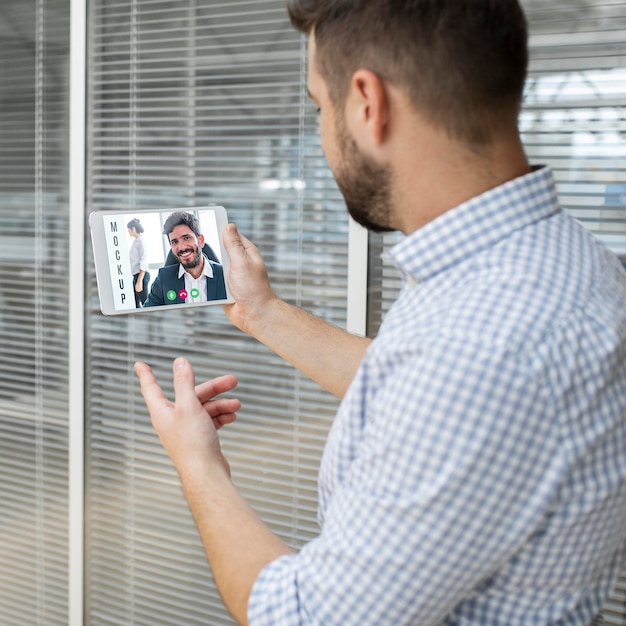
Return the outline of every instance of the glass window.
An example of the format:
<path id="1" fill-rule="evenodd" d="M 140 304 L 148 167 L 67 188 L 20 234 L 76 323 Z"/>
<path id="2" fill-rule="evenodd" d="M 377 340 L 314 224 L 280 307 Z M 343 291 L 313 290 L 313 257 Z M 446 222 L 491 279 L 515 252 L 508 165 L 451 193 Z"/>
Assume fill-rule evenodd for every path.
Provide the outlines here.
<path id="1" fill-rule="evenodd" d="M 317 115 L 306 94 L 306 43 L 291 27 L 283 1 L 186 2 L 170 0 L 91 1 L 88 94 L 88 210 L 112 209 L 132 216 L 135 210 L 221 204 L 242 232 L 261 248 L 274 288 L 284 298 L 343 326 L 346 321 L 348 218 L 341 197 L 328 170 L 319 144 Z M 86 594 L 87 623 L 230 624 L 213 584 L 197 532 L 180 491 L 177 477 L 151 426 L 131 365 L 136 358 L 148 361 L 171 393 L 171 361 L 181 353 L 191 358 L 200 380 L 228 372 L 237 374 L 243 407 L 237 423 L 221 432 L 236 483 L 264 520 L 294 548 L 316 535 L 317 470 L 326 433 L 336 409 L 336 400 L 229 323 L 220 307 L 149 313 L 105 319 L 100 313 L 91 259 L 87 261 L 87 423 Z"/>
<path id="2" fill-rule="evenodd" d="M 69 2 L 65 0 L 3 0 L 0 10 L 0 248 L 0 568 L 0 623 L 9 626 L 29 624 L 65 625 L 68 621 L 68 364 L 68 305 L 70 290 L 67 273 L 69 243 L 68 226 L 68 132 Z"/>

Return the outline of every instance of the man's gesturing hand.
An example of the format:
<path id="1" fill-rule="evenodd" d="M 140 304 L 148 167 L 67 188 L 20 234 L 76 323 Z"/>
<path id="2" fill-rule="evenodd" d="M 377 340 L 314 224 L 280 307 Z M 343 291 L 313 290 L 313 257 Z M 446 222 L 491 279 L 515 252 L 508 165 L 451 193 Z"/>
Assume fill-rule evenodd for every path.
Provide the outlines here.
<path id="1" fill-rule="evenodd" d="M 237 400 L 215 398 L 218 394 L 231 390 L 237 383 L 235 376 L 223 376 L 194 387 L 194 371 L 187 359 L 179 358 L 174 361 L 174 381 L 175 403 L 169 401 L 158 384 L 149 366 L 141 362 L 135 363 L 135 369 L 141 383 L 141 390 L 151 416 L 153 425 L 179 474 L 184 492 L 199 531 L 218 588 L 228 608 L 239 624 L 247 625 L 247 606 L 252 587 L 260 572 L 268 563 L 282 555 L 291 553 L 291 549 L 267 528 L 238 492 L 228 475 L 228 465 L 221 452 L 217 431 L 219 427 L 233 421 L 241 403 Z"/>
<path id="2" fill-rule="evenodd" d="M 225 375 L 195 386 L 193 368 L 187 359 L 181 357 L 176 359 L 173 363 L 175 403 L 168 400 L 156 380 L 150 367 L 142 362 L 137 362 L 134 367 L 141 383 L 141 391 L 151 417 L 152 423 L 184 483 L 189 474 L 198 476 L 214 468 L 218 464 L 228 471 L 228 465 L 222 454 L 217 434 L 217 430 L 226 424 L 232 423 L 236 418 L 235 412 L 241 407 L 239 399 L 215 398 L 220 394 L 230 391 L 238 384 L 234 375 Z"/>

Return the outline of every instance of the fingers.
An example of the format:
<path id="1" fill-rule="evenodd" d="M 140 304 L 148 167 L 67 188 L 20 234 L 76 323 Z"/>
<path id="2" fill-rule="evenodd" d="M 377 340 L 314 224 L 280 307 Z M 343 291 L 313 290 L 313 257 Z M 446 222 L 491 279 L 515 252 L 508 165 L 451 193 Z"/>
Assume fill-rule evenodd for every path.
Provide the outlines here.
<path id="1" fill-rule="evenodd" d="M 258 250 L 257 246 L 252 243 L 246 236 L 242 234 L 237 231 L 240 242 L 244 250 L 249 251 L 256 251 Z M 236 231 L 236 226 L 235 229 Z"/>
<path id="2" fill-rule="evenodd" d="M 239 399 L 233 398 L 220 398 L 204 404 L 205 406 L 210 405 L 211 409 L 211 413 L 216 415 L 218 414 L 233 413 L 237 411 L 241 408 L 241 403 Z"/>
<path id="3" fill-rule="evenodd" d="M 229 257 L 241 260 L 245 260 L 246 258 L 255 257 L 254 262 L 260 261 L 260 255 L 257 248 L 249 239 L 239 232 L 235 224 L 230 223 L 224 228 L 222 238 L 225 247 Z"/>
<path id="4" fill-rule="evenodd" d="M 234 389 L 238 383 L 237 377 L 230 375 L 225 375 L 196 386 L 196 394 L 206 411 L 212 418 L 217 429 L 224 425 L 232 423 L 236 420 L 236 412 L 240 410 L 241 406 L 241 402 L 235 398 L 216 398 L 217 395 Z"/>
<path id="5" fill-rule="evenodd" d="M 199 404 L 195 389 L 195 377 L 193 369 L 189 361 L 183 357 L 177 357 L 173 363 L 173 378 L 175 397 L 175 402 L 177 407 L 191 407 Z"/>
<path id="6" fill-rule="evenodd" d="M 173 371 L 175 398 L 175 404 L 169 401 L 158 384 L 150 367 L 144 362 L 135 362 L 135 369 L 140 381 L 141 391 L 154 423 L 155 415 L 160 424 L 164 415 L 172 415 L 172 409 L 183 416 L 195 411 L 204 409 L 212 419 L 217 429 L 236 420 L 236 413 L 241 407 L 241 402 L 234 398 L 216 398 L 221 394 L 234 389 L 238 383 L 237 378 L 232 375 L 224 375 L 194 386 L 194 370 L 187 359 L 180 357 L 173 361 Z"/>
<path id="7" fill-rule="evenodd" d="M 233 375 L 224 375 L 202 383 L 196 386 L 195 391 L 197 396 L 202 403 L 206 402 L 223 393 L 230 391 L 236 387 L 238 383 L 237 378 Z"/>
<path id="8" fill-rule="evenodd" d="M 164 405 L 170 404 L 162 390 L 158 384 L 150 367 L 145 362 L 136 362 L 134 368 L 140 382 L 140 389 L 148 408 L 150 412 Z"/>
<path id="9" fill-rule="evenodd" d="M 212 419 L 217 428 L 221 427 L 223 425 L 233 423 L 237 418 L 237 411 L 239 411 L 241 407 L 240 401 L 236 399 L 220 399 L 204 404 L 203 407 Z"/>
<path id="10" fill-rule="evenodd" d="M 216 430 L 220 430 L 224 426 L 228 425 L 236 421 L 236 414 L 232 413 L 233 414 L 224 414 L 212 419 Z"/>
<path id="11" fill-rule="evenodd" d="M 241 238 L 241 236 L 235 224 L 230 223 L 224 228 L 222 236 L 223 243 L 230 257 L 232 257 L 236 254 L 242 254 L 244 251 L 244 247 Z"/>

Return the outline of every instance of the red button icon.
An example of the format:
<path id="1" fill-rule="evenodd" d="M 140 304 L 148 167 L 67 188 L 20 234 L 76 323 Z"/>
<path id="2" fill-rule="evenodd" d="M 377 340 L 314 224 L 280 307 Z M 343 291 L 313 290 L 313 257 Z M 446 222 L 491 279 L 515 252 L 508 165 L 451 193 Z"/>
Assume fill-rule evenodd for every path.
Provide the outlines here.
<path id="1" fill-rule="evenodd" d="M 188 292 L 184 289 L 183 289 L 178 292 L 178 294 L 179 298 L 185 300 L 188 296 Z"/>

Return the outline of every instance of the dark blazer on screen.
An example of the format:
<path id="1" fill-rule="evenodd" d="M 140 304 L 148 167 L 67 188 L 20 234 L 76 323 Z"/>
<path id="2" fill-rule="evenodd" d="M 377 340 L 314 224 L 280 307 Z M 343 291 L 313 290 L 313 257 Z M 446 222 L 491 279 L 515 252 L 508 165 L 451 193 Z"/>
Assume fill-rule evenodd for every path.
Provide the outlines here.
<path id="1" fill-rule="evenodd" d="M 180 298 L 178 295 L 180 291 L 185 289 L 185 283 L 184 276 L 178 277 L 179 268 L 179 264 L 165 266 L 161 268 L 151 288 L 150 293 L 143 306 L 148 307 L 175 304 L 184 304 L 185 300 Z M 224 277 L 223 265 L 210 260 L 205 259 L 211 266 L 213 270 L 213 278 L 205 277 L 207 284 L 207 301 L 227 299 Z M 176 298 L 172 300 L 167 299 L 167 293 L 173 290 L 176 294 Z"/>

